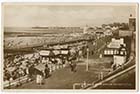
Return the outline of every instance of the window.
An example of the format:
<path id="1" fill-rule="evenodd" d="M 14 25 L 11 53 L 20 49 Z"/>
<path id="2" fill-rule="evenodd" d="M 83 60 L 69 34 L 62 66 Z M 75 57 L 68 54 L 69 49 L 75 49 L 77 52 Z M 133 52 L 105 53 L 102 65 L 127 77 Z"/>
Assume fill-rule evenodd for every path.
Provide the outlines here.
<path id="1" fill-rule="evenodd" d="M 120 51 L 120 54 L 123 55 L 125 53 L 122 51 Z"/>
<path id="2" fill-rule="evenodd" d="M 104 52 L 105 56 L 107 53 L 106 49 Z"/>
<path id="3" fill-rule="evenodd" d="M 110 51 L 111 55 L 113 55 L 113 50 Z"/>

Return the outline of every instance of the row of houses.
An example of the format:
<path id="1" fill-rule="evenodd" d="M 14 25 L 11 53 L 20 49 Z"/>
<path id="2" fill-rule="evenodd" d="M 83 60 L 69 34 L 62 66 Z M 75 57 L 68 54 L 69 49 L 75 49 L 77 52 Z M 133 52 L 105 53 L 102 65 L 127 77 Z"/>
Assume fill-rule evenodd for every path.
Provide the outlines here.
<path id="1" fill-rule="evenodd" d="M 134 33 L 136 29 L 136 21 L 134 17 L 133 18 L 131 14 L 130 16 L 129 21 L 129 30 L 119 30 L 119 33 L 117 37 L 115 35 L 112 39 L 111 42 L 108 43 L 107 46 L 104 51 L 104 55 L 107 56 L 112 56 L 114 61 L 113 64 L 115 64 L 117 66 L 124 64 L 127 60 L 131 54 L 135 52 L 135 46 L 134 48 L 135 42 L 134 37 L 135 37 Z"/>
<path id="2" fill-rule="evenodd" d="M 118 30 L 116 29 L 111 30 L 113 29 L 109 27 L 108 28 L 104 28 L 100 27 L 96 28 L 92 27 L 85 27 L 83 31 L 84 34 L 88 34 L 86 33 L 90 34 L 103 35 L 111 36 L 113 34 L 113 30 Z"/>

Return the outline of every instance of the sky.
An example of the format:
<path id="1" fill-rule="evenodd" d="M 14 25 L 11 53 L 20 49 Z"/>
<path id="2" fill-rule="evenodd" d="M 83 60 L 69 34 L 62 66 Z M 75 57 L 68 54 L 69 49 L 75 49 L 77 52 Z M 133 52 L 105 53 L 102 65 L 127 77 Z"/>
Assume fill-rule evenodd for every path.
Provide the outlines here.
<path id="1" fill-rule="evenodd" d="M 104 5 L 94 4 L 86 5 L 88 4 L 68 4 L 70 5 L 62 4 L 54 4 L 49 5 L 41 4 L 3 4 L 3 10 L 4 26 L 7 27 L 25 27 L 44 26 L 61 26 L 82 27 L 87 25 L 92 26 L 99 26 L 103 24 L 106 24 L 116 22 L 124 22 L 128 23 L 128 19 L 131 13 L 134 16 L 136 16 L 136 4 L 114 4 L 110 5 L 108 4 Z"/>

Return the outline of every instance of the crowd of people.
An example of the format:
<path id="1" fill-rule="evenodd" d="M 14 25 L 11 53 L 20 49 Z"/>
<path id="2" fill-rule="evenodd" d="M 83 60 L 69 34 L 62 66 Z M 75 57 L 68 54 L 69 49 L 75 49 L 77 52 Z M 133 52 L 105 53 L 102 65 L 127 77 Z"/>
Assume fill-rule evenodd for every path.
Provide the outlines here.
<path id="1" fill-rule="evenodd" d="M 39 55 L 41 54 L 37 53 L 33 53 L 31 57 L 23 55 L 17 55 L 12 57 L 8 57 L 4 59 L 4 81 L 12 81 L 24 76 L 26 76 L 28 77 L 28 81 L 36 80 L 36 83 L 41 84 L 42 84 L 44 78 L 45 78 L 49 77 L 52 73 L 52 72 L 56 70 L 64 67 L 68 65 L 69 65 L 70 68 L 72 72 L 75 72 L 76 70 L 76 63 L 75 61 L 77 60 L 77 56 L 76 54 L 78 53 L 74 52 L 76 53 L 69 54 L 66 56 L 61 55 L 56 57 L 57 56 L 51 57 L 44 57 Z"/>

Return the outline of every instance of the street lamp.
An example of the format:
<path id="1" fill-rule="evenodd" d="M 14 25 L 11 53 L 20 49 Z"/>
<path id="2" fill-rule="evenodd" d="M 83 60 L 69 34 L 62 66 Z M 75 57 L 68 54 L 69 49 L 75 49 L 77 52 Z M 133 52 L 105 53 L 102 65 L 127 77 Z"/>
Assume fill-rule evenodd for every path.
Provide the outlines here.
<path id="1" fill-rule="evenodd" d="M 88 62 L 89 64 L 89 48 L 87 48 L 87 58 L 86 67 L 86 71 L 90 70 L 89 69 Z"/>

